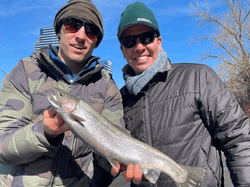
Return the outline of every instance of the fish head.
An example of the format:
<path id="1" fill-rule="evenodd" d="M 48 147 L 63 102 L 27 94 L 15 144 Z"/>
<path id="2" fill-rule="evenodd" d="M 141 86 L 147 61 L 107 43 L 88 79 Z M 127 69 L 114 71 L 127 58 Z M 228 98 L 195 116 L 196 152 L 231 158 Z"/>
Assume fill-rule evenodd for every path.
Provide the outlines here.
<path id="1" fill-rule="evenodd" d="M 52 94 L 48 92 L 46 92 L 47 98 L 49 102 L 50 102 L 52 106 L 55 110 L 59 109 L 63 109 L 68 111 L 69 112 L 73 112 L 77 107 L 77 103 L 79 102 L 79 98 L 77 98 L 70 94 L 60 89 L 54 87 L 55 95 Z"/>

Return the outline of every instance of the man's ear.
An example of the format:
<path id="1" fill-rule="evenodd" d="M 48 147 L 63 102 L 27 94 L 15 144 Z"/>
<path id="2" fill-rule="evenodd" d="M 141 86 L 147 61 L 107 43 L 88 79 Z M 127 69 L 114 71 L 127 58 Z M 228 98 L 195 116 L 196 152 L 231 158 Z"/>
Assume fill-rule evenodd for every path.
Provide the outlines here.
<path id="1" fill-rule="evenodd" d="M 160 35 L 157 39 L 158 44 L 159 48 L 159 50 L 162 50 L 162 39 Z"/>

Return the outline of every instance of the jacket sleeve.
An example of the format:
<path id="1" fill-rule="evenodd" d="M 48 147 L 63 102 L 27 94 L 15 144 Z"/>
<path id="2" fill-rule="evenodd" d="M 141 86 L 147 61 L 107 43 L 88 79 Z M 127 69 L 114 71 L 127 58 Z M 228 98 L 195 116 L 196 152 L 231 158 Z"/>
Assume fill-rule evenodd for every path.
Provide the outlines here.
<path id="1" fill-rule="evenodd" d="M 33 113 L 32 108 L 32 98 L 29 89 L 28 78 L 27 78 L 24 66 L 24 62 L 20 61 L 9 74 L 5 78 L 2 83 L 2 88 L 0 92 L 0 154 L 0 163 L 6 165 L 18 165 L 27 163 L 32 161 L 38 158 L 43 155 L 54 147 L 50 145 L 44 135 L 41 121 L 37 123 L 31 123 L 31 118 Z"/>
<path id="2" fill-rule="evenodd" d="M 121 127 L 125 128 L 124 122 L 123 119 L 123 107 L 121 94 L 117 86 L 113 80 L 114 79 L 110 78 L 109 81 L 107 88 L 105 99 L 104 107 L 102 113 L 103 116 L 105 117 L 114 124 Z"/>
<path id="3" fill-rule="evenodd" d="M 201 110 L 202 116 L 209 131 L 214 141 L 216 146 L 219 150 L 223 151 L 226 158 L 226 163 L 229 170 L 232 181 L 235 186 L 241 187 L 250 185 L 250 176 L 249 172 L 250 168 L 250 130 L 249 119 L 244 113 L 236 99 L 226 86 L 216 74 L 212 69 L 205 65 L 201 69 L 199 73 L 199 86 L 200 94 Z"/>

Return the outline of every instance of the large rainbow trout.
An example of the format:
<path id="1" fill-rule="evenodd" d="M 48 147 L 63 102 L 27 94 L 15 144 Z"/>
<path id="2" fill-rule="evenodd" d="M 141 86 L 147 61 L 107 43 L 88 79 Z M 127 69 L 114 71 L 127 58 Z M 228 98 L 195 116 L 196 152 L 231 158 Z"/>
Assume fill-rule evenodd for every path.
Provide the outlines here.
<path id="1" fill-rule="evenodd" d="M 105 156 L 113 167 L 116 168 L 119 162 L 126 166 L 129 164 L 138 164 L 142 167 L 142 172 L 146 179 L 155 184 L 159 177 L 161 172 L 168 174 L 175 182 L 178 187 L 199 187 L 205 174 L 205 170 L 201 168 L 185 166 L 178 164 L 173 160 L 163 153 L 149 145 L 134 138 L 129 134 L 127 130 L 120 128 L 112 123 L 86 103 L 78 98 L 55 87 L 55 96 L 47 92 L 47 98 L 56 112 L 60 114 L 72 132 L 89 145 L 92 149 Z"/>

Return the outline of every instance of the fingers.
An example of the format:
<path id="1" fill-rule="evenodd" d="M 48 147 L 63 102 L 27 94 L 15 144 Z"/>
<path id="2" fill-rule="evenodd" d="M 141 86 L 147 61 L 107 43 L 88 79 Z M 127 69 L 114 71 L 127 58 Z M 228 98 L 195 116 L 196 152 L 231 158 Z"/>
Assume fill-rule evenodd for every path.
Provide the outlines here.
<path id="1" fill-rule="evenodd" d="M 141 167 L 139 165 L 135 165 L 129 164 L 127 167 L 127 168 L 126 172 L 123 172 L 123 176 L 126 182 L 134 181 L 132 182 L 135 184 L 139 184 L 141 182 L 142 178 L 142 174 Z"/>
<path id="2" fill-rule="evenodd" d="M 44 131 L 46 136 L 50 138 L 53 138 L 66 131 L 69 130 L 62 117 L 52 109 L 48 109 L 50 110 L 45 110 L 43 114 L 43 129 Z"/>
<path id="3" fill-rule="evenodd" d="M 133 178 L 134 174 L 133 167 L 134 169 L 134 165 L 130 164 L 127 166 L 127 168 L 125 172 L 123 172 L 123 176 L 126 182 L 130 182 Z"/>
<path id="4" fill-rule="evenodd" d="M 64 121 L 62 117 L 54 110 L 52 109 L 47 109 L 49 110 L 45 110 L 43 114 L 45 120 L 46 118 L 49 124 L 50 123 L 57 125 L 56 126 L 62 125 Z"/>
<path id="5" fill-rule="evenodd" d="M 111 169 L 111 175 L 113 176 L 117 176 L 119 174 L 120 168 L 120 163 L 116 169 L 113 167 Z"/>
<path id="6" fill-rule="evenodd" d="M 56 114 L 56 111 L 51 108 L 52 109 L 45 110 L 43 114 L 44 116 L 44 117 L 48 118 L 52 118 L 53 117 L 54 118 Z"/>

